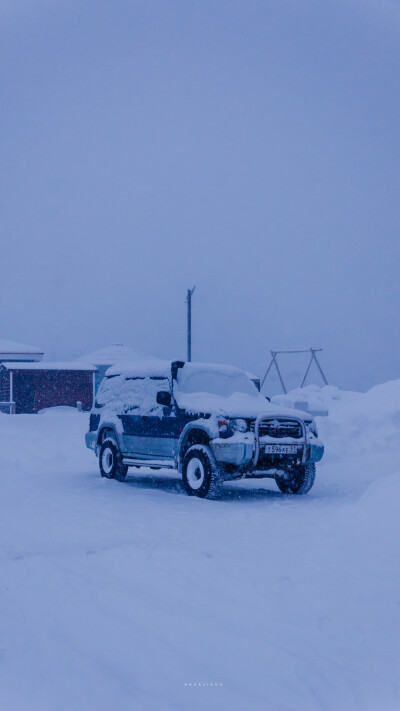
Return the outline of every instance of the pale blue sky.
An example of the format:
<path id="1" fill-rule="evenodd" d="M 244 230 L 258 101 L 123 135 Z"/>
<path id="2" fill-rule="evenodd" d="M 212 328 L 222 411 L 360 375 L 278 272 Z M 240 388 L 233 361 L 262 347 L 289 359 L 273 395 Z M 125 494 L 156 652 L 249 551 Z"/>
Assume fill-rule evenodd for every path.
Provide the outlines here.
<path id="1" fill-rule="evenodd" d="M 0 283 L 2 310 L 0 336 L 42 346 L 50 358 L 69 358 L 117 341 L 160 356 L 185 357 L 185 291 L 195 283 L 193 359 L 234 363 L 261 375 L 270 349 L 323 346 L 322 361 L 330 380 L 344 387 L 362 389 L 400 375 L 399 311 L 400 143 L 400 5 L 396 2 L 349 0 L 160 0 L 1 0 L 0 5 L 1 258 Z"/>

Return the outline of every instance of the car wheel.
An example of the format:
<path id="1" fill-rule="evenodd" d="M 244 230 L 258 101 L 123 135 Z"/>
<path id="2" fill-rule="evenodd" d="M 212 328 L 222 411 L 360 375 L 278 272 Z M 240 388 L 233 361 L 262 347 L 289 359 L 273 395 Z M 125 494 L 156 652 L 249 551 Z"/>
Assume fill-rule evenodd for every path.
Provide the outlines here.
<path id="1" fill-rule="evenodd" d="M 315 463 L 311 463 L 297 468 L 295 472 L 292 474 L 290 479 L 285 479 L 276 477 L 276 483 L 281 492 L 287 494 L 305 494 L 309 492 L 313 485 L 315 480 L 316 470 Z"/>
<path id="2" fill-rule="evenodd" d="M 128 470 L 127 466 L 123 464 L 121 455 L 116 443 L 113 439 L 109 438 L 104 440 L 101 446 L 99 456 L 99 464 L 101 476 L 107 478 L 112 479 L 123 480 L 126 476 Z"/>
<path id="3" fill-rule="evenodd" d="M 221 471 L 209 446 L 201 445 L 194 445 L 186 452 L 183 463 L 182 474 L 183 485 L 188 495 L 203 498 L 211 498 L 215 496 L 222 481 Z"/>

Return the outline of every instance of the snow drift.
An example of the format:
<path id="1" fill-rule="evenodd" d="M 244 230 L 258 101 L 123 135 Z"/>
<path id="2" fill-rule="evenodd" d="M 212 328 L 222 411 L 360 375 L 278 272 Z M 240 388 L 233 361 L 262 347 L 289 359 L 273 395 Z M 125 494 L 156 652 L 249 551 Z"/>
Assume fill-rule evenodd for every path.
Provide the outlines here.
<path id="1" fill-rule="evenodd" d="M 270 480 L 225 484 L 219 501 L 204 501 L 185 496 L 177 475 L 142 471 L 130 474 L 124 484 L 99 478 L 96 459 L 83 443 L 88 416 L 74 412 L 47 412 L 42 415 L 0 416 L 0 464 L 3 480 L 0 501 L 1 606 L 0 635 L 0 706 L 11 711 L 69 711 L 78 707 L 90 711 L 187 711 L 221 711 L 225 709 L 257 711 L 393 711 L 400 706 L 399 654 L 400 610 L 397 593 L 400 588 L 398 499 L 400 495 L 399 450 L 400 381 L 394 381 L 350 398 L 339 392 L 327 416 L 317 421 L 327 449 L 313 491 L 306 497 L 283 496 Z"/>

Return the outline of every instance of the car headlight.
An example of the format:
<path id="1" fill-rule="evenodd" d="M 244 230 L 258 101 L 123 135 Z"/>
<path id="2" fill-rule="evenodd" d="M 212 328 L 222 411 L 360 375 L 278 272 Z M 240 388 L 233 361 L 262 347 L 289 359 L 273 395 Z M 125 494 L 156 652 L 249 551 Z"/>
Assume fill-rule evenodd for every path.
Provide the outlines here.
<path id="1" fill-rule="evenodd" d="M 238 419 L 232 419 L 230 422 L 230 427 L 233 432 L 247 432 L 248 428 L 248 426 L 246 420 L 240 418 Z"/>
<path id="2" fill-rule="evenodd" d="M 307 431 L 312 434 L 313 434 L 315 438 L 318 438 L 318 432 L 316 424 L 314 420 L 310 422 L 308 422 L 306 423 Z"/>

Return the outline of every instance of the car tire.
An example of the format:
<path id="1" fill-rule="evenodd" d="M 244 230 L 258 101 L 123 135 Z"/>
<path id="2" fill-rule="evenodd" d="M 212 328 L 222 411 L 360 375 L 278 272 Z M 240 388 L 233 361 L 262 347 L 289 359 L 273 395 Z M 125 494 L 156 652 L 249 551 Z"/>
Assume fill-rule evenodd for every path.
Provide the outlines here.
<path id="1" fill-rule="evenodd" d="M 303 466 L 298 467 L 290 479 L 283 479 L 276 476 L 276 483 L 281 492 L 285 494 L 298 494 L 300 495 L 308 493 L 314 484 L 316 472 L 316 467 L 314 462 Z"/>
<path id="2" fill-rule="evenodd" d="M 121 481 L 125 479 L 128 470 L 127 466 L 123 464 L 121 455 L 118 448 L 117 444 L 113 438 L 107 438 L 102 443 L 99 454 L 99 465 L 101 476 L 107 478 Z"/>
<path id="3" fill-rule="evenodd" d="M 183 485 L 185 490 L 188 495 L 203 498 L 213 498 L 218 492 L 219 487 L 222 482 L 222 477 L 220 468 L 210 447 L 205 445 L 193 445 L 186 453 L 183 460 L 182 477 Z"/>

